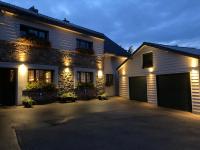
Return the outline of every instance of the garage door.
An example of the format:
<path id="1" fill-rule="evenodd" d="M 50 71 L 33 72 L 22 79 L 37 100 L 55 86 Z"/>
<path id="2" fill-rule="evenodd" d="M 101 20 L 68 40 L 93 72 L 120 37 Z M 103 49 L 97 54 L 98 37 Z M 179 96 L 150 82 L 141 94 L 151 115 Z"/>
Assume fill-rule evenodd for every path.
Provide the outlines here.
<path id="1" fill-rule="evenodd" d="M 15 69 L 1 68 L 0 69 L 0 105 L 15 105 L 16 95 L 16 71 Z"/>
<path id="2" fill-rule="evenodd" d="M 189 73 L 181 73 L 183 74 L 178 74 L 162 75 L 158 75 L 157 77 L 157 81 L 158 99 L 158 105 L 160 106 L 178 109 L 187 111 L 191 111 L 192 110 L 191 97 L 190 78 L 190 77 Z"/>
<path id="3" fill-rule="evenodd" d="M 141 76 L 139 77 L 130 77 L 129 80 L 129 90 L 130 98 L 131 100 L 135 100 L 145 102 L 147 102 L 147 80 L 145 76 Z"/>

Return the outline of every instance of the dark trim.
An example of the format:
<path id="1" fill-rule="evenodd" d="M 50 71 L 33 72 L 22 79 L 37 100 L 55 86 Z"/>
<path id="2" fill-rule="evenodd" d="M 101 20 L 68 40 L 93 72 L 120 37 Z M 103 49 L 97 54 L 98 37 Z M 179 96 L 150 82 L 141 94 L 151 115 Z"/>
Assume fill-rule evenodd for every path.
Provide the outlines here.
<path id="1" fill-rule="evenodd" d="M 146 42 L 145 42 L 135 50 L 130 57 L 126 59 L 123 63 L 116 68 L 117 71 L 122 65 L 123 65 L 137 53 L 142 47 L 146 45 L 147 46 L 149 46 L 160 49 L 160 50 L 169 51 L 179 54 L 186 56 L 194 57 L 195 58 L 199 58 L 200 56 L 200 55 L 196 54 L 187 53 L 187 52 L 180 51 L 170 48 L 165 47 L 157 44 Z"/>
<path id="2" fill-rule="evenodd" d="M 99 32 L 82 27 L 71 23 L 67 23 L 63 21 L 53 18 L 37 13 L 31 11 L 27 9 L 13 5 L 0 1 L 0 9 L 16 14 L 17 14 L 21 17 L 25 17 L 25 19 L 28 19 L 32 21 L 35 20 L 58 26 L 69 29 L 70 30 L 76 31 L 81 33 L 86 34 L 90 36 L 92 36 L 103 39 L 105 38 L 104 34 Z"/>

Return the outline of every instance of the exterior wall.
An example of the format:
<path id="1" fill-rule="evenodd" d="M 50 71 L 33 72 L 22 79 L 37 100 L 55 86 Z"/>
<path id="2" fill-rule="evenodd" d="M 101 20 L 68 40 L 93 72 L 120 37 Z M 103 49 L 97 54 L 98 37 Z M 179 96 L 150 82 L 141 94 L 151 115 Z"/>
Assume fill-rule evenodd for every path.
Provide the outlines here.
<path id="1" fill-rule="evenodd" d="M 27 71 L 22 75 L 19 68 L 20 65 L 24 64 L 26 69 L 29 69 L 31 64 L 35 65 L 37 70 L 41 66 L 49 66 L 56 67 L 56 74 L 58 74 L 55 79 L 56 83 L 61 91 L 70 91 L 75 88 L 76 80 L 76 76 L 75 78 L 77 68 L 87 70 L 85 71 L 94 70 L 94 83 L 98 89 L 98 93 L 104 93 L 104 77 L 98 77 L 97 71 L 103 71 L 104 40 L 94 37 L 83 34 L 63 28 L 56 26 L 51 25 L 40 22 L 30 21 L 29 22 L 27 17 L 25 20 L 13 14 L 6 12 L 4 15 L 0 16 L 0 62 L 3 66 L 8 63 L 13 67 L 18 68 L 18 86 L 17 90 L 19 105 L 22 91 L 25 87 L 27 83 Z M 49 31 L 49 40 L 51 44 L 50 48 L 43 46 L 34 44 L 29 41 L 22 40 L 20 37 L 20 24 L 22 24 Z M 76 50 L 76 39 L 79 38 L 93 42 L 94 55 L 89 55 L 78 53 Z"/>
<path id="2" fill-rule="evenodd" d="M 22 95 L 22 92 L 25 88 L 27 84 L 27 77 L 28 69 L 39 69 L 54 70 L 54 80 L 55 84 L 60 88 L 60 92 L 66 91 L 65 92 L 73 90 L 75 87 L 75 71 L 79 68 L 83 69 L 87 71 L 93 70 L 95 78 L 94 83 L 98 89 L 98 93 L 102 93 L 104 90 L 104 77 L 98 77 L 96 73 L 100 70 L 103 70 L 103 57 L 99 56 L 81 54 L 70 51 L 62 51 L 55 49 L 43 47 L 38 47 L 21 43 L 12 43 L 5 41 L 0 41 L 0 67 L 14 68 L 18 68 L 18 86 L 17 90 L 18 98 L 18 104 L 21 104 L 20 100 Z M 23 66 L 22 68 L 19 66 Z"/>
<path id="3" fill-rule="evenodd" d="M 119 90 L 119 83 L 118 74 L 116 68 L 127 58 L 125 57 L 120 57 L 109 55 L 105 55 L 104 60 L 104 72 L 105 76 L 107 74 L 113 74 L 114 78 L 114 82 L 113 86 L 105 87 L 105 91 L 108 96 L 115 96 L 119 95 L 118 88 Z"/>
<path id="4" fill-rule="evenodd" d="M 143 46 L 133 57 L 133 58 L 127 61 L 124 65 L 120 67 L 119 71 L 120 79 L 120 96 L 125 97 L 129 97 L 129 93 L 126 91 L 129 91 L 128 82 L 128 77 L 135 76 L 147 76 L 147 88 L 148 100 L 150 103 L 157 104 L 157 98 L 156 79 L 156 75 L 163 74 L 187 73 L 190 73 L 191 87 L 192 102 L 193 112 L 200 112 L 200 98 L 199 89 L 200 91 L 199 82 L 199 60 L 196 58 L 190 57 L 167 51 L 162 50 L 155 48 L 147 46 Z M 150 69 L 143 69 L 142 66 L 142 56 L 144 53 L 148 53 L 149 52 L 153 52 L 153 65 L 154 67 Z"/>
<path id="5" fill-rule="evenodd" d="M 76 48 L 76 39 L 79 38 L 94 42 L 93 43 L 94 49 L 96 55 L 101 55 L 103 54 L 104 46 L 104 40 L 97 38 L 89 36 L 63 28 L 42 23 L 38 22 L 30 21 L 28 21 L 21 19 L 13 14 L 7 13 L 2 16 L 0 16 L 0 40 L 12 41 L 16 41 L 20 36 L 20 24 L 28 25 L 34 27 L 48 31 L 49 31 L 49 40 L 51 44 L 52 48 L 58 49 L 61 50 L 70 50 L 74 51 Z"/>

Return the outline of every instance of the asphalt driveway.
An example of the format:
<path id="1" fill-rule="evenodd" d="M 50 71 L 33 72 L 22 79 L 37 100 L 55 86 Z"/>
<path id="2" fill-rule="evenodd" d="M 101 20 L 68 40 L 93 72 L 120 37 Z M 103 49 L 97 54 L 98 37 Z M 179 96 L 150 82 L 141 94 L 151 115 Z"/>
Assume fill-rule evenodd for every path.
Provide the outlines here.
<path id="1" fill-rule="evenodd" d="M 46 149 L 51 150 L 59 150 L 63 149 L 76 150 L 123 150 L 121 149 L 130 150 L 137 149 L 141 150 L 146 149 L 150 149 L 155 150 L 160 149 L 164 150 L 191 149 L 200 149 L 200 116 L 185 112 L 161 108 L 158 108 L 149 104 L 125 100 L 117 97 L 106 101 L 101 101 L 95 100 L 87 102 L 80 101 L 82 102 L 63 104 L 56 103 L 47 105 L 36 106 L 32 109 L 25 109 L 21 107 L 7 108 L 0 108 L 1 125 L 0 140 L 0 149 L 17 149 L 17 144 L 19 144 L 19 148 L 26 150 L 42 150 Z M 4 142 L 10 142 L 6 147 Z M 16 139 L 15 132 L 17 136 Z"/>

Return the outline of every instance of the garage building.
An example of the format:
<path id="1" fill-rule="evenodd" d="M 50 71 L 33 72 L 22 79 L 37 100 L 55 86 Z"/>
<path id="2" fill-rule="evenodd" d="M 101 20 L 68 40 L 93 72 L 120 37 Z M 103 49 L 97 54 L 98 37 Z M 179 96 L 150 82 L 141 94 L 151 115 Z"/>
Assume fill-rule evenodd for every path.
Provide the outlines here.
<path id="1" fill-rule="evenodd" d="M 119 85 L 120 96 L 131 100 L 135 100 L 149 103 L 164 107 L 172 108 L 196 113 L 200 113 L 200 103 L 199 70 L 199 64 L 200 50 L 193 48 L 173 46 L 151 43 L 144 42 L 132 55 L 132 56 L 122 63 L 118 68 L 120 78 Z"/>

